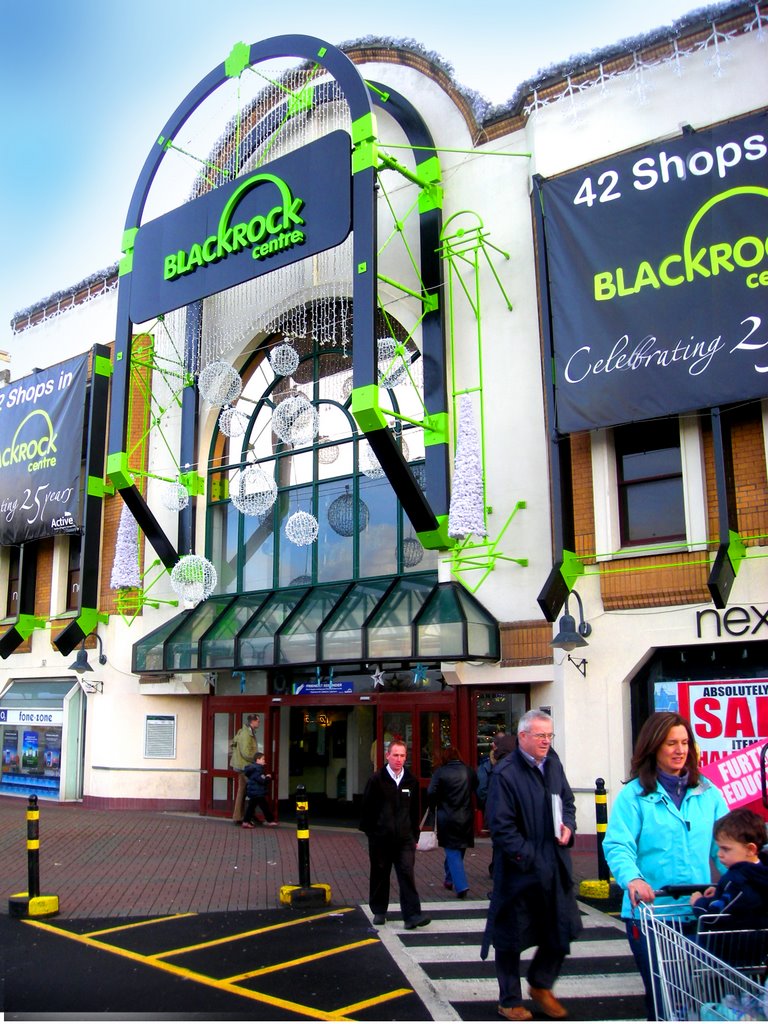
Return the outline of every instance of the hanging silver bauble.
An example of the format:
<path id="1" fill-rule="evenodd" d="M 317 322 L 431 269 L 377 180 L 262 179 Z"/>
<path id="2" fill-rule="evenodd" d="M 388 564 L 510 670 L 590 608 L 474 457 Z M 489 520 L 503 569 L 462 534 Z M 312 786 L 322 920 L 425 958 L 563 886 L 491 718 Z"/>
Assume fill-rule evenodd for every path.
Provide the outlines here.
<path id="1" fill-rule="evenodd" d="M 424 554 L 424 549 L 421 543 L 416 538 L 410 537 L 403 540 L 402 549 L 402 558 L 404 567 L 411 568 L 416 566 L 422 561 Z"/>
<path id="2" fill-rule="evenodd" d="M 289 517 L 285 525 L 285 533 L 289 540 L 298 546 L 306 546 L 314 542 L 318 536 L 319 526 L 317 519 L 310 513 L 300 510 Z"/>
<path id="3" fill-rule="evenodd" d="M 328 508 L 328 522 L 334 532 L 343 537 L 350 537 L 356 533 L 361 533 L 367 528 L 370 517 L 368 506 L 360 498 L 356 503 L 347 485 L 345 493 L 332 501 Z"/>
<path id="4" fill-rule="evenodd" d="M 242 514 L 251 516 L 262 515 L 270 509 L 276 501 L 278 490 L 275 480 L 259 465 L 249 465 L 242 470 L 230 488 L 230 496 L 232 503 Z"/>
<path id="5" fill-rule="evenodd" d="M 319 428 L 319 418 L 317 410 L 303 394 L 289 397 L 279 403 L 273 412 L 272 421 L 272 428 L 274 432 L 282 441 L 296 445 L 309 443 L 317 436 Z"/>
<path id="6" fill-rule="evenodd" d="M 401 358 L 397 354 L 397 349 L 395 341 L 388 337 L 377 339 L 377 353 L 379 369 L 379 383 L 382 387 L 393 388 L 406 377 L 406 367 Z"/>
<path id="7" fill-rule="evenodd" d="M 171 571 L 171 584 L 174 590 L 182 600 L 185 608 L 193 608 L 202 601 L 207 599 L 213 591 L 217 583 L 217 576 L 216 569 L 210 561 L 201 556 L 191 554 L 182 556 Z"/>
<path id="8" fill-rule="evenodd" d="M 269 357 L 270 364 L 274 372 L 277 376 L 288 376 L 294 373 L 298 367 L 300 359 L 299 354 L 291 344 L 286 342 L 273 349 Z"/>
<path id="9" fill-rule="evenodd" d="M 380 479 L 385 475 L 383 470 L 369 443 L 365 441 L 360 448 L 360 469 L 363 474 L 370 479 Z"/>
<path id="10" fill-rule="evenodd" d="M 311 585 L 312 581 L 311 576 L 307 575 L 299 575 L 290 581 L 289 586 L 306 586 Z"/>
<path id="11" fill-rule="evenodd" d="M 175 482 L 167 482 L 164 487 L 162 492 L 161 499 L 163 506 L 170 511 L 179 512 L 188 506 L 189 502 L 189 495 L 187 490 L 181 483 Z"/>
<path id="12" fill-rule="evenodd" d="M 333 463 L 338 459 L 339 453 L 339 445 L 326 445 L 322 447 L 318 447 L 318 459 L 321 464 L 328 465 Z M 330 440 L 327 436 L 322 436 L 318 439 L 320 445 Z"/>
<path id="13" fill-rule="evenodd" d="M 234 406 L 228 404 L 223 408 L 218 421 L 220 432 L 229 437 L 238 437 L 243 435 L 248 426 L 249 418 L 246 414 L 240 411 Z"/>
<path id="14" fill-rule="evenodd" d="M 210 363 L 200 372 L 198 380 L 198 388 L 202 397 L 212 406 L 223 406 L 228 403 L 234 402 L 241 394 L 243 385 L 240 375 L 232 365 L 222 361 L 215 361 Z"/>
<path id="15" fill-rule="evenodd" d="M 344 403 L 348 400 L 352 392 L 354 384 L 353 383 L 353 376 L 349 375 L 344 381 L 341 388 L 342 400 Z"/>
<path id="16" fill-rule="evenodd" d="M 414 479 L 423 492 L 426 487 L 426 471 L 425 466 L 422 462 L 421 464 L 410 466 Z"/>

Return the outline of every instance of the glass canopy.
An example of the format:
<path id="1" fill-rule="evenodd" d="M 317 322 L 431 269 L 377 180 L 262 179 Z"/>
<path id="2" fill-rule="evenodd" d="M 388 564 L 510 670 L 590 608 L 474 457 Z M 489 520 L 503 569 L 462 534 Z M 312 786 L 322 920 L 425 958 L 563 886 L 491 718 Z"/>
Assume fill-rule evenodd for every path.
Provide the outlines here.
<path id="1" fill-rule="evenodd" d="M 500 655 L 499 626 L 494 617 L 457 582 L 438 583 L 435 572 L 330 585 L 211 597 L 192 610 L 181 613 L 137 642 L 133 649 L 133 671 L 141 674 L 213 670 L 223 668 L 238 670 L 361 663 L 366 661 L 473 660 L 497 661 Z"/>

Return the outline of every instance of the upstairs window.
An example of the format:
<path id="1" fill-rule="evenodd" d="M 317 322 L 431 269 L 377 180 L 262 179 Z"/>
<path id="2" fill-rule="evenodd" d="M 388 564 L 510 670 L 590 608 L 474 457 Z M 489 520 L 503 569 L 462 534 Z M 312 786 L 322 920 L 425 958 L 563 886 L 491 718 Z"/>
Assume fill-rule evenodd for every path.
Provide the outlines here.
<path id="1" fill-rule="evenodd" d="M 614 430 L 614 441 L 617 473 L 620 538 L 622 546 L 649 544 L 686 539 L 685 508 L 679 422 L 675 419 L 621 426 Z"/>

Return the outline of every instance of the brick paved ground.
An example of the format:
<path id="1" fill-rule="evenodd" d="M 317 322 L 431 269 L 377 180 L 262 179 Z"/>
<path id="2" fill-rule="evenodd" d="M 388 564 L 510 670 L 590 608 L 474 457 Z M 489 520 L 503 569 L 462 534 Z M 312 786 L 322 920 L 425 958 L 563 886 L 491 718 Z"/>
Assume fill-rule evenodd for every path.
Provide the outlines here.
<path id="1" fill-rule="evenodd" d="M 40 801 L 40 848 L 39 861 L 40 893 L 59 896 L 61 918 L 162 915 L 171 913 L 265 909 L 279 906 L 280 886 L 298 883 L 298 845 L 294 826 L 286 824 L 274 829 L 243 830 L 224 819 L 173 813 L 84 809 L 79 805 Z M 367 903 L 368 866 L 366 837 L 354 829 L 326 828 L 310 822 L 310 881 L 330 885 L 333 904 Z M 26 800 L 0 796 L 0 876 L 3 885 L 1 913 L 8 913 L 7 896 L 28 890 Z M 417 855 L 417 882 L 423 903 L 454 898 L 443 887 L 441 852 Z M 491 851 L 489 840 L 480 838 L 465 859 L 472 897 L 481 898 L 489 888 L 487 868 Z M 596 859 L 593 853 L 574 854 L 576 880 L 596 877 Z"/>

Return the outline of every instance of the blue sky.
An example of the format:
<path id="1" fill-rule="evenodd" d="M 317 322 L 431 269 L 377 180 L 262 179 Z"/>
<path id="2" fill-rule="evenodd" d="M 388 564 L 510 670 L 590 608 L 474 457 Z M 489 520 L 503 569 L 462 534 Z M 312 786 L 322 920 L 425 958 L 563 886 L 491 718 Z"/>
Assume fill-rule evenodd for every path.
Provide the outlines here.
<path id="1" fill-rule="evenodd" d="M 414 39 L 453 65 L 457 81 L 497 104 L 509 99 L 517 86 L 541 68 L 668 23 L 701 5 L 687 0 L 644 0 L 639 5 L 618 0 L 483 0 L 421 4 L 408 0 L 391 0 L 378 4 L 267 2 L 263 0 L 125 0 L 1 0 L 0 5 L 0 122 L 6 142 L 0 171 L 4 245 L 3 272 L 0 276 L 0 348 L 14 352 L 9 322 L 13 313 L 56 291 L 68 287 L 117 260 L 128 203 L 140 169 L 155 138 L 177 105 L 201 78 L 225 59 L 236 41 L 250 42 L 293 32 L 317 36 L 334 44 L 372 34 Z"/>

